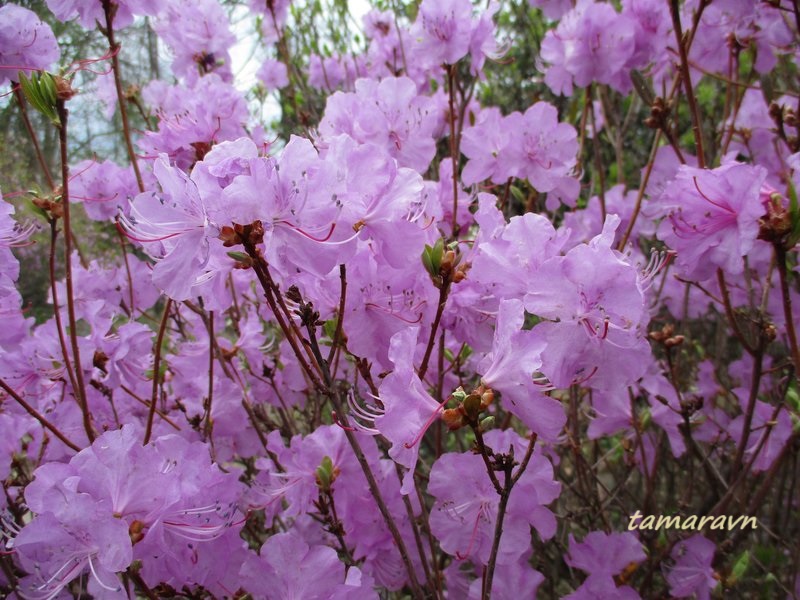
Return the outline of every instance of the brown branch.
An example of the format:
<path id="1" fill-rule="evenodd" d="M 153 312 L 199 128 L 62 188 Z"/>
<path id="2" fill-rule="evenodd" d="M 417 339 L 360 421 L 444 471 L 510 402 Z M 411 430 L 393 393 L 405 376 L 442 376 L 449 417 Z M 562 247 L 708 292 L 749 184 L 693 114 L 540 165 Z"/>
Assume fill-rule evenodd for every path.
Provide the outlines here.
<path id="1" fill-rule="evenodd" d="M 526 470 L 532 455 L 537 438 L 537 434 L 532 434 L 525 456 L 516 473 L 512 474 L 514 464 L 513 457 L 513 447 L 509 456 L 510 460 L 504 466 L 504 484 L 498 508 L 498 515 L 494 533 L 493 542 L 488 564 L 484 576 L 484 582 L 482 600 L 490 600 L 492 588 L 493 579 L 499 547 L 503 531 L 503 524 L 511 491 Z"/>
<path id="2" fill-rule="evenodd" d="M 159 375 L 161 359 L 161 349 L 172 302 L 172 298 L 167 298 L 162 317 L 156 341 L 154 353 L 153 374 L 153 381 L 151 398 L 143 445 L 147 445 L 150 441 L 158 397 L 160 379 Z"/>
<path id="3" fill-rule="evenodd" d="M 431 330 L 425 352 L 418 373 L 420 380 L 423 380 L 428 368 L 437 332 L 446 303 L 451 283 L 451 278 L 449 276 L 444 279 L 439 291 L 439 299 L 437 307 L 437 311 L 433 322 L 431 326 Z"/>
<path id="4" fill-rule="evenodd" d="M 12 89 L 16 100 L 19 105 L 23 122 L 33 145 L 36 156 L 44 175 L 51 190 L 55 190 L 55 183 L 40 146 L 35 132 L 29 118 L 23 93 L 19 85 L 12 83 Z"/>
<path id="5" fill-rule="evenodd" d="M 786 266 L 786 250 L 779 242 L 774 245 L 775 250 L 776 264 L 779 274 L 781 290 L 782 303 L 786 325 L 787 334 L 789 338 L 792 360 L 794 368 L 794 377 L 800 377 L 800 350 L 794 324 L 794 316 L 792 309 L 788 278 L 789 277 Z"/>
<path id="6" fill-rule="evenodd" d="M 333 339 L 331 348 L 328 355 L 327 361 L 329 365 L 333 364 L 333 360 L 339 345 L 342 334 L 345 307 L 347 282 L 346 281 L 346 266 L 342 264 L 339 265 L 340 275 L 340 301 L 338 311 L 338 316 L 337 323 Z"/>
<path id="7" fill-rule="evenodd" d="M 61 206 L 63 211 L 65 258 L 65 275 L 69 329 L 69 334 L 75 368 L 75 381 L 77 385 L 76 391 L 83 418 L 83 422 L 89 441 L 93 442 L 96 436 L 92 425 L 89 411 L 78 342 L 77 325 L 74 302 L 74 294 L 72 272 L 72 234 L 70 218 L 69 183 L 69 169 L 67 143 L 67 134 L 68 112 L 64 100 L 58 99 L 56 103 L 56 109 L 60 122 L 58 129 L 61 166 L 62 186 Z"/>
<path id="8" fill-rule="evenodd" d="M 687 47 L 688 37 L 685 41 L 680 20 L 678 0 L 670 0 L 670 10 L 680 57 L 680 63 L 681 77 L 689 106 L 697 153 L 698 168 L 705 168 L 705 162 L 700 114 L 699 108 L 695 97 L 690 74 Z M 705 0 L 701 0 L 699 12 L 704 9 Z"/>
<path id="9" fill-rule="evenodd" d="M 57 427 L 52 424 L 34 408 L 29 404 L 7 384 L 4 380 L 0 378 L 0 387 L 21 406 L 44 427 L 50 431 L 61 441 L 67 446 L 77 452 L 81 452 L 81 448 L 68 439 Z"/>
<path id="10" fill-rule="evenodd" d="M 384 500 L 381 492 L 371 468 L 343 409 L 340 393 L 333 380 L 327 363 L 323 358 L 317 341 L 315 320 L 316 312 L 309 318 L 303 316 L 303 321 L 309 336 L 309 346 L 323 374 L 327 393 L 334 407 L 347 439 L 366 478 L 370 492 L 378 507 L 397 547 L 409 577 L 409 581 L 414 596 L 418 598 L 424 597 L 406 546 L 395 521 Z M 311 305 L 305 305 L 309 310 Z"/>
<path id="11" fill-rule="evenodd" d="M 115 41 L 113 22 L 114 15 L 117 9 L 116 4 L 109 0 L 102 0 L 105 17 L 105 29 L 102 30 L 109 43 L 109 52 L 111 56 L 115 86 L 123 129 L 123 135 L 129 159 L 133 168 L 139 191 L 144 192 L 145 188 L 132 142 L 125 96 L 122 89 L 119 58 L 119 51 L 122 45 Z"/>
<path id="12" fill-rule="evenodd" d="M 445 65 L 447 75 L 448 85 L 449 116 L 450 138 L 449 142 L 452 165 L 453 203 L 452 226 L 452 238 L 457 240 L 458 234 L 458 224 L 457 220 L 458 200 L 458 158 L 459 146 L 456 134 L 455 115 L 455 92 L 456 72 L 454 66 L 449 64 Z"/>

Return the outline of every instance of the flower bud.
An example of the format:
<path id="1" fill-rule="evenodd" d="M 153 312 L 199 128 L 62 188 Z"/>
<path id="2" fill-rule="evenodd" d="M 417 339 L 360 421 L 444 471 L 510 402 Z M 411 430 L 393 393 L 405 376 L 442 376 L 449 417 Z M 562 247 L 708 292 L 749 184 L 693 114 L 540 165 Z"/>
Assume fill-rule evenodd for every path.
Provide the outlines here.
<path id="1" fill-rule="evenodd" d="M 220 231 L 219 239 L 223 241 L 223 247 L 232 247 L 243 243 L 239 235 L 235 229 L 229 226 L 223 226 Z"/>
<path id="2" fill-rule="evenodd" d="M 481 410 L 485 410 L 490 405 L 491 405 L 494 399 L 494 393 L 492 389 L 488 388 L 481 394 Z"/>
<path id="3" fill-rule="evenodd" d="M 129 527 L 129 534 L 132 544 L 134 545 L 143 539 L 145 534 L 144 533 L 145 524 L 138 520 L 134 520 Z"/>
<path id="4" fill-rule="evenodd" d="M 462 404 L 467 417 L 472 421 L 476 421 L 482 409 L 481 406 L 481 396 L 473 393 L 466 397 Z"/>
<path id="5" fill-rule="evenodd" d="M 442 413 L 441 418 L 450 431 L 458 430 L 466 424 L 462 411 L 457 408 L 451 408 L 449 409 L 445 409 Z"/>
<path id="6" fill-rule="evenodd" d="M 68 79 L 60 76 L 56 76 L 52 79 L 54 80 L 56 97 L 62 101 L 66 101 L 72 98 L 77 92 L 72 88 L 71 83 Z"/>
<path id="7" fill-rule="evenodd" d="M 338 474 L 338 469 L 335 468 L 330 457 L 326 455 L 322 460 L 321 464 L 316 468 L 316 482 L 321 491 L 326 492 L 330 491 L 333 482 Z"/>
<path id="8" fill-rule="evenodd" d="M 677 335 L 668 338 L 664 342 L 664 346 L 667 348 L 671 348 L 680 345 L 684 342 L 685 338 L 683 335 Z"/>

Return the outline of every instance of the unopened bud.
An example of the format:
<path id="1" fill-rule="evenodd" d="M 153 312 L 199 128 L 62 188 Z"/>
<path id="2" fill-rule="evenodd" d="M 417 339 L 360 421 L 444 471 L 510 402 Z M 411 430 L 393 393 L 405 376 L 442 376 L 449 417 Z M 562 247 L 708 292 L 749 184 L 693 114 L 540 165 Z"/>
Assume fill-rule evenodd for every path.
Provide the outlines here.
<path id="1" fill-rule="evenodd" d="M 444 273 L 450 272 L 453 268 L 455 264 L 456 260 L 456 253 L 452 250 L 447 250 L 444 254 L 441 264 L 440 271 Z"/>
<path id="2" fill-rule="evenodd" d="M 330 491 L 331 486 L 337 475 L 337 469 L 335 469 L 330 457 L 326 455 L 322 460 L 321 464 L 316 468 L 316 482 L 318 487 L 324 492 Z"/>
<path id="3" fill-rule="evenodd" d="M 54 76 L 53 79 L 55 84 L 56 96 L 59 100 L 66 101 L 72 98 L 77 92 L 73 89 L 69 80 L 61 76 Z"/>
<path id="4" fill-rule="evenodd" d="M 461 403 L 466 399 L 467 395 L 462 386 L 460 386 L 451 394 L 451 398 L 455 400 L 456 402 Z"/>
<path id="5" fill-rule="evenodd" d="M 242 239 L 233 227 L 227 226 L 223 226 L 220 231 L 219 239 L 223 241 L 224 247 L 232 247 L 238 245 L 242 243 Z"/>
<path id="6" fill-rule="evenodd" d="M 495 417 L 492 415 L 490 415 L 481 420 L 480 427 L 482 431 L 486 431 L 490 429 L 494 426 L 495 422 Z"/>
<path id="7" fill-rule="evenodd" d="M 63 207 L 60 202 L 56 202 L 46 198 L 39 198 L 37 197 L 32 200 L 34 206 L 47 220 L 54 219 L 58 219 L 63 217 Z"/>
<path id="8" fill-rule="evenodd" d="M 454 409 L 445 409 L 442 413 L 441 418 L 450 431 L 454 431 L 466 425 L 463 413 L 458 409 Z"/>
<path id="9" fill-rule="evenodd" d="M 109 374 L 106 368 L 109 358 L 104 352 L 100 351 L 95 351 L 93 358 L 93 366 L 101 371 L 106 374 Z"/>
<path id="10" fill-rule="evenodd" d="M 251 257 L 247 254 L 242 252 L 236 251 L 231 251 L 226 253 L 229 257 L 235 260 L 237 264 L 234 266 L 237 268 L 247 268 L 251 267 L 253 263 Z"/>
<path id="11" fill-rule="evenodd" d="M 484 410 L 490 405 L 491 405 L 494 399 L 494 392 L 490 389 L 486 389 L 481 396 L 481 409 Z"/>
<path id="12" fill-rule="evenodd" d="M 144 536 L 144 523 L 138 520 L 134 520 L 129 527 L 129 536 L 133 545 L 142 540 Z"/>
<path id="13" fill-rule="evenodd" d="M 664 341 L 665 347 L 670 348 L 680 345 L 684 342 L 684 335 L 678 335 L 669 338 Z"/>
<path id="14" fill-rule="evenodd" d="M 469 419 L 474 422 L 477 418 L 481 411 L 481 397 L 474 393 L 467 396 L 463 402 L 463 406 L 466 414 Z"/>

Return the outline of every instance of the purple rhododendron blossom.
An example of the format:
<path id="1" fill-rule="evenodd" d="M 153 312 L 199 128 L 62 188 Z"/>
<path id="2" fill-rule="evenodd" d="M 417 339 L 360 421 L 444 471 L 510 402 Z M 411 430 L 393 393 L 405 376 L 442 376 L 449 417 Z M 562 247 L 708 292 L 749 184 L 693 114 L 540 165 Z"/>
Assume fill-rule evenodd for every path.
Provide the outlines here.
<path id="1" fill-rule="evenodd" d="M 596 531 L 588 534 L 582 542 L 576 542 L 574 537 L 570 536 L 569 552 L 566 558 L 567 563 L 571 566 L 586 572 L 591 575 L 602 574 L 613 576 L 617 575 L 627 568 L 631 563 L 639 563 L 647 558 L 641 544 L 634 534 L 629 532 L 608 534 Z"/>
<path id="2" fill-rule="evenodd" d="M 4 86 L 9 81 L 19 81 L 19 71 L 23 71 L 30 76 L 30 71 L 50 68 L 60 57 L 60 50 L 50 26 L 40 20 L 38 16 L 32 11 L 14 4 L 7 4 L 0 8 L 0 86 Z"/>
<path id="3" fill-rule="evenodd" d="M 86 29 L 94 29 L 98 23 L 105 27 L 106 23 L 105 14 L 102 0 L 46 0 L 47 6 L 60 21 L 67 21 L 75 19 Z M 160 0 L 110 0 L 113 16 L 113 25 L 118 28 L 126 27 L 133 22 L 134 15 L 144 15 L 155 16 L 165 3 Z"/>
<path id="4" fill-rule="evenodd" d="M 743 257 L 752 249 L 759 232 L 758 219 L 767 212 L 761 202 L 760 191 L 767 175 L 765 168 L 731 162 L 712 170 L 706 170 L 683 166 L 657 202 L 669 214 L 658 229 L 658 236 L 677 253 L 676 263 L 685 276 L 705 280 L 712 276 L 716 268 L 721 268 L 726 274 L 737 275 L 743 272 Z"/>
<path id="5" fill-rule="evenodd" d="M 524 310 L 521 300 L 505 300 L 500 303 L 492 349 L 481 365 L 482 383 L 503 393 L 503 407 L 516 416 L 528 427 L 545 440 L 552 441 L 558 437 L 566 421 L 566 416 L 559 402 L 537 390 L 532 378 L 533 374 L 542 368 L 541 354 L 546 346 L 546 341 L 535 332 L 521 330 L 524 320 Z"/>
<path id="6" fill-rule="evenodd" d="M 162 188 L 162 195 L 147 192 L 137 195 L 131 203 L 129 215 L 121 217 L 120 221 L 128 236 L 133 240 L 144 244 L 145 249 L 154 257 L 160 259 L 153 270 L 153 283 L 171 297 L 177 300 L 185 300 L 193 296 L 191 289 L 204 279 L 214 274 L 206 269 L 209 259 L 210 251 L 208 238 L 219 235 L 219 228 L 210 221 L 206 210 L 201 201 L 196 185 L 180 170 L 170 165 L 167 157 L 162 155 L 155 163 L 154 172 Z"/>
<path id="7" fill-rule="evenodd" d="M 547 349 L 543 356 L 542 371 L 555 387 L 565 387 L 576 381 L 592 380 L 592 384 L 603 389 L 618 389 L 635 381 L 644 373 L 641 357 L 650 351 L 642 330 L 647 315 L 638 271 L 610 247 L 620 220 L 615 216 L 608 216 L 602 233 L 586 244 L 577 245 L 565 255 L 548 259 L 537 272 L 537 278 L 529 284 L 524 300 L 526 310 L 547 320 L 533 328 L 547 339 Z M 614 348 L 614 352 L 606 352 L 604 348 Z"/>
<path id="8" fill-rule="evenodd" d="M 695 597 L 699 600 L 709 600 L 711 591 L 719 584 L 712 566 L 716 548 L 715 544 L 700 534 L 697 534 L 676 544 L 671 553 L 671 557 L 675 560 L 674 566 L 667 572 L 666 577 L 670 587 L 670 593 L 677 598 Z"/>
<path id="9" fill-rule="evenodd" d="M 430 518 L 432 532 L 446 551 L 460 559 L 468 558 L 483 564 L 488 562 L 495 526 L 499 496 L 486 475 L 482 458 L 473 454 L 447 453 L 438 459 L 431 470 L 429 490 L 436 499 Z M 560 485 L 554 481 L 552 464 L 536 449 L 528 466 L 513 491 L 509 501 L 497 560 L 499 565 L 515 562 L 530 546 L 530 527 L 534 527 L 543 539 L 549 539 L 555 532 L 555 518 L 546 506 L 559 495 Z M 485 433 L 485 442 L 499 452 L 506 452 L 513 444 L 516 456 L 524 456 L 527 443 L 512 431 L 493 431 Z"/>
<path id="10" fill-rule="evenodd" d="M 153 27 L 159 36 L 169 47 L 173 55 L 172 70 L 175 75 L 192 82 L 202 75 L 213 72 L 218 74 L 225 81 L 232 81 L 229 51 L 237 39 L 229 30 L 227 16 L 222 6 L 213 0 L 170 0 L 160 12 Z"/>
<path id="11" fill-rule="evenodd" d="M 358 600 L 566 597 L 572 600 L 779 595 L 800 587 L 794 572 L 797 447 L 800 304 L 797 191 L 800 187 L 797 2 L 725 0 L 424 0 L 360 8 L 359 3 L 276 0 L 29 0 L 36 12 L 0 1 L 0 140 L 0 484 L 0 596 L 26 599 L 231 598 Z M 658 515 L 716 515 L 727 507 L 729 527 L 753 528 L 727 541 Z M 15 83 L 23 73 L 55 68 L 63 38 L 70 56 L 57 74 Z M 642 511 L 662 532 L 633 531 Z"/>
<path id="12" fill-rule="evenodd" d="M 389 454 L 393 459 L 413 472 L 416 466 L 422 436 L 440 415 L 444 405 L 437 402 L 427 392 L 414 370 L 413 362 L 417 341 L 418 328 L 410 328 L 393 335 L 388 355 L 395 367 L 393 372 L 385 378 L 380 387 L 380 398 L 384 406 L 384 414 L 374 418 L 375 428 L 393 444 Z M 403 488 L 403 493 L 410 493 L 412 481 L 408 481 Z"/>
<path id="13" fill-rule="evenodd" d="M 556 28 L 547 32 L 542 42 L 541 59 L 550 65 L 546 70 L 545 81 L 554 93 L 572 95 L 573 85 L 584 87 L 593 82 L 608 84 L 626 94 L 631 86 L 625 69 L 635 51 L 635 24 L 627 16 L 618 14 L 611 4 L 589 0 L 579 0 L 576 6 L 563 17 Z"/>
<path id="14" fill-rule="evenodd" d="M 135 177 L 132 169 L 122 167 L 111 161 L 105 161 L 101 163 L 93 161 L 82 161 L 72 167 L 74 177 L 70 184 L 70 200 L 74 202 L 81 202 L 90 218 L 99 221 L 107 221 L 112 219 L 121 211 L 125 211 L 128 207 L 128 199 L 132 198 L 139 193 Z"/>

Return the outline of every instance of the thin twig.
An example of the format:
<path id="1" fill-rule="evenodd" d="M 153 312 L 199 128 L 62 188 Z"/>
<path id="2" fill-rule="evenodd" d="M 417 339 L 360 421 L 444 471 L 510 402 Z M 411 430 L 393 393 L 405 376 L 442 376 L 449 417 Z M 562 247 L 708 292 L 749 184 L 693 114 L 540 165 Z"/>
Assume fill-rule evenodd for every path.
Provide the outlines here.
<path id="1" fill-rule="evenodd" d="M 89 441 L 93 442 L 96 436 L 92 425 L 89 411 L 78 342 L 77 323 L 74 301 L 74 293 L 72 273 L 72 234 L 70 218 L 69 179 L 69 168 L 67 144 L 67 134 L 68 112 L 64 100 L 59 99 L 56 103 L 56 110 L 61 124 L 58 128 L 61 165 L 62 185 L 61 205 L 63 213 L 65 256 L 65 277 L 70 340 L 72 351 L 72 356 L 75 366 L 75 378 L 77 385 L 75 392 L 78 396 L 83 418 L 84 427 Z"/>
<path id="2" fill-rule="evenodd" d="M 81 452 L 81 448 L 68 439 L 57 427 L 52 424 L 34 408 L 29 404 L 7 384 L 4 380 L 0 378 L 0 387 L 10 396 L 44 427 L 50 431 L 61 441 L 67 446 L 77 452 Z"/>
<path id="3" fill-rule="evenodd" d="M 12 89 L 16 100 L 19 105 L 23 122 L 33 145 L 36 156 L 49 187 L 51 190 L 55 190 L 55 183 L 40 146 L 35 132 L 29 118 L 23 93 L 19 85 L 12 83 Z"/>
<path id="4" fill-rule="evenodd" d="M 144 192 L 145 188 L 132 142 L 125 96 L 122 89 L 119 58 L 119 50 L 121 45 L 115 41 L 113 21 L 117 6 L 110 0 L 102 0 L 105 19 L 105 28 L 103 32 L 108 40 L 115 86 L 123 129 L 123 135 L 129 159 L 133 168 L 139 191 Z"/>
<path id="5" fill-rule="evenodd" d="M 680 63 L 681 77 L 689 106 L 692 122 L 697 154 L 698 167 L 705 168 L 705 162 L 700 113 L 694 93 L 690 74 L 686 40 L 684 38 L 680 20 L 680 16 L 678 0 L 670 0 L 670 10 L 672 18 L 673 26 L 678 46 L 680 57 Z M 705 0 L 700 1 L 701 6 L 700 10 L 702 10 Z"/>
<path id="6" fill-rule="evenodd" d="M 150 441 L 158 397 L 160 378 L 161 349 L 172 302 L 172 298 L 167 298 L 162 317 L 156 341 L 154 353 L 153 374 L 153 381 L 150 405 L 143 445 L 147 445 Z"/>

